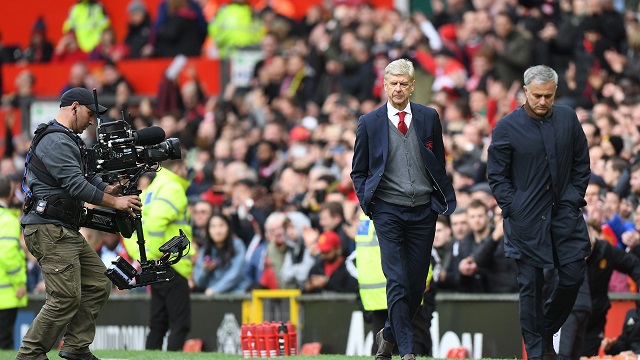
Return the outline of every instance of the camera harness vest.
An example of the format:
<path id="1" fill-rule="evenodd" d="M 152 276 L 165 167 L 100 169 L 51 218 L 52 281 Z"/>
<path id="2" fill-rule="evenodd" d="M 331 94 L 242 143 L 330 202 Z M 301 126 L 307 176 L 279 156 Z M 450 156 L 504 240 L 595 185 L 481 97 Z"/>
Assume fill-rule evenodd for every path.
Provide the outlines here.
<path id="1" fill-rule="evenodd" d="M 28 213 L 31 209 L 36 201 L 31 190 L 27 187 L 26 178 L 28 171 L 31 171 L 39 180 L 48 185 L 58 187 L 60 183 L 51 175 L 42 161 L 35 153 L 35 149 L 38 144 L 45 135 L 56 132 L 60 132 L 69 136 L 78 146 L 82 154 L 86 148 L 86 145 L 80 137 L 67 128 L 57 122 L 53 120 L 47 123 L 43 123 L 39 125 L 34 133 L 34 137 L 25 159 L 25 168 L 22 181 L 22 189 L 26 195 L 24 213 Z M 58 217 L 52 214 L 46 214 L 54 218 Z M 64 197 L 64 195 L 52 195 L 56 197 Z M 69 220 L 69 218 L 57 220 Z"/>

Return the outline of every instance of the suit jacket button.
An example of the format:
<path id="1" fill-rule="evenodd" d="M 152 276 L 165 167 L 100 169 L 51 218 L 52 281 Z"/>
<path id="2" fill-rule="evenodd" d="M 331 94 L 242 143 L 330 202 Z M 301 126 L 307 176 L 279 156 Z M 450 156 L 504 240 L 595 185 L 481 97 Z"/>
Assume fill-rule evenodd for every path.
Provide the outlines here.
<path id="1" fill-rule="evenodd" d="M 382 177 L 383 175 L 383 173 L 380 173 L 379 176 Z"/>
<path id="2" fill-rule="evenodd" d="M 542 220 L 546 220 L 546 216 L 544 215 L 542 216 L 541 217 Z"/>
<path id="3" fill-rule="evenodd" d="M 373 191 L 375 190 L 371 190 L 371 193 L 375 192 Z"/>

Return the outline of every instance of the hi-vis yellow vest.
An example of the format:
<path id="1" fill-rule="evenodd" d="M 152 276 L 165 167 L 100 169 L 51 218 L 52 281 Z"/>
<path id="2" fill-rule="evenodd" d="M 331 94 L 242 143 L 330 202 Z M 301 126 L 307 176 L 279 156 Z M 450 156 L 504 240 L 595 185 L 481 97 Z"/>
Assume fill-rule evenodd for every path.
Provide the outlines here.
<path id="1" fill-rule="evenodd" d="M 368 311 L 381 310 L 387 309 L 386 292 L 386 279 L 382 271 L 380 251 L 378 241 L 373 222 L 363 213 L 360 216 L 360 222 L 357 233 L 355 237 L 356 253 L 356 266 L 358 274 L 359 292 L 364 309 Z"/>
<path id="2" fill-rule="evenodd" d="M 357 233 L 355 237 L 356 251 L 356 266 L 358 274 L 359 291 L 364 310 L 368 311 L 383 310 L 387 309 L 386 290 L 386 279 L 382 270 L 380 250 L 377 236 L 373 222 L 363 212 L 360 216 L 360 221 Z M 430 265 L 427 281 L 428 286 L 432 278 L 432 265 Z"/>
<path id="3" fill-rule="evenodd" d="M 18 217 L 12 210 L 4 208 L 0 208 L 0 228 L 3 232 L 0 236 L 0 310 L 23 307 L 27 305 L 27 297 L 26 295 L 19 299 L 16 295 L 16 291 L 21 288 L 26 288 L 26 266 L 25 253 L 20 244 L 20 235 L 21 229 Z"/>
<path id="4" fill-rule="evenodd" d="M 192 240 L 192 229 L 188 212 L 186 190 L 189 185 L 189 181 L 163 167 L 146 190 L 144 190 L 140 196 L 143 202 L 142 218 L 146 255 L 149 260 L 157 260 L 163 255 L 158 249 L 173 237 L 178 235 L 181 228 L 187 237 Z M 188 256 L 184 256 L 178 263 L 171 265 L 176 272 L 188 279 L 192 272 L 192 262 Z M 139 248 L 137 244 L 137 234 L 134 233 L 130 239 L 125 239 L 125 245 L 131 257 L 136 260 L 140 260 Z"/>
<path id="5" fill-rule="evenodd" d="M 87 53 L 91 52 L 100 42 L 101 35 L 104 30 L 110 26 L 110 20 L 106 15 L 101 4 L 84 0 L 72 6 L 68 16 L 63 25 L 63 32 L 65 34 L 71 30 L 75 31 L 77 42 L 81 50 Z"/>

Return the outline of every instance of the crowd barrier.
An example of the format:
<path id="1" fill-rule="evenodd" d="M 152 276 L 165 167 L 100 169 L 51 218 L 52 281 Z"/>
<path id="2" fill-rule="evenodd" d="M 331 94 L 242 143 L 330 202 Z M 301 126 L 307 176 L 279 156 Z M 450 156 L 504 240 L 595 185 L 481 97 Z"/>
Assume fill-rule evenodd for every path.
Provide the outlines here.
<path id="1" fill-rule="evenodd" d="M 192 295 L 192 326 L 189 338 L 202 340 L 202 351 L 242 354 L 242 324 L 257 324 L 290 321 L 297 333 L 295 348 L 302 349 L 304 344 L 317 343 L 322 345 L 322 354 L 369 355 L 374 339 L 369 324 L 365 323 L 355 295 L 349 294 L 303 294 L 292 300 L 290 292 L 280 296 L 274 293 L 270 296 L 261 295 L 262 310 L 251 309 L 255 303 L 250 295 L 222 295 L 216 296 Z M 518 319 L 518 294 L 501 295 L 479 294 L 440 294 L 436 297 L 436 310 L 431 329 L 435 358 L 445 358 L 452 349 L 464 347 L 471 358 L 524 358 Z M 113 294 L 97 319 L 97 330 L 92 349 L 97 350 L 125 349 L 132 350 L 143 350 L 149 322 L 150 298 L 148 294 Z M 633 300 L 634 294 L 613 294 L 613 305 L 609 313 L 604 336 L 615 337 L 619 335 L 626 311 L 636 305 Z M 16 327 L 16 347 L 44 302 L 44 296 L 32 295 L 26 308 L 20 310 Z"/>

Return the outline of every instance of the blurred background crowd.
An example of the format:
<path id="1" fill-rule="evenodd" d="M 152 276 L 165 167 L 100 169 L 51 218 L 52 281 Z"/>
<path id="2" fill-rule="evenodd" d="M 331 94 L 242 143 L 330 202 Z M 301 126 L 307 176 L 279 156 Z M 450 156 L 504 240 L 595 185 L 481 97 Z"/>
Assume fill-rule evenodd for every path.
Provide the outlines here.
<path id="1" fill-rule="evenodd" d="M 439 291 L 517 293 L 513 264 L 503 258 L 501 216 L 485 179 L 486 152 L 492 127 L 501 117 L 523 103 L 522 74 L 530 65 L 548 64 L 561 75 L 555 102 L 575 108 L 589 142 L 592 175 L 584 214 L 596 230 L 597 237 L 631 253 L 640 253 L 640 100 L 640 32 L 637 0 L 431 0 L 423 9 L 407 11 L 370 5 L 366 0 L 328 0 L 309 9 L 303 18 L 293 18 L 285 1 L 161 0 L 153 18 L 143 0 L 131 0 L 123 13 L 108 14 L 99 1 L 80 0 L 70 8 L 60 39 L 49 39 L 44 19 L 35 19 L 27 48 L 3 48 L 3 63 L 69 62 L 69 83 L 61 85 L 60 93 L 73 86 L 95 88 L 110 108 L 103 121 L 125 119 L 135 130 L 154 125 L 161 126 L 169 137 L 180 138 L 191 173 L 191 185 L 187 191 L 192 228 L 193 291 L 208 294 L 243 293 L 255 288 L 297 288 L 307 292 L 329 291 L 358 292 L 352 264 L 361 213 L 350 177 L 357 118 L 387 102 L 383 84 L 384 67 L 393 59 L 409 58 L 416 66 L 416 85 L 411 100 L 437 109 L 443 125 L 448 169 L 457 193 L 458 211 L 438 221 L 435 244 L 439 257 L 435 267 L 433 284 Z M 173 58 L 180 55 L 226 60 L 242 49 L 260 50 L 260 59 L 255 65 L 248 86 L 221 82 L 219 93 L 206 93 L 197 69 L 176 60 L 166 71 L 154 97 L 140 94 L 118 70 L 118 62 L 129 59 Z M 0 174 L 11 178 L 14 189 L 8 202 L 18 210 L 23 199 L 20 186 L 31 133 L 15 131 L 14 123 L 25 120 L 8 116 L 0 130 Z M 37 97 L 31 92 L 37 79 L 26 69 L 17 76 L 11 92 L 2 93 L 2 109 L 20 108 L 23 118 Z M 83 228 L 84 233 L 107 264 L 117 255 L 128 256 L 120 236 Z M 30 258 L 28 291 L 43 292 L 43 285 L 36 260 Z M 609 290 L 635 292 L 636 285 L 624 274 L 610 278 Z M 127 17 L 128 29 L 123 41 L 116 41 L 110 18 Z M 84 134 L 88 145 L 95 141 L 95 128 Z M 101 62 L 100 72 L 88 71 L 88 63 Z M 179 71 L 186 73 L 186 81 L 176 81 Z M 141 189 L 154 177 L 149 173 Z"/>

